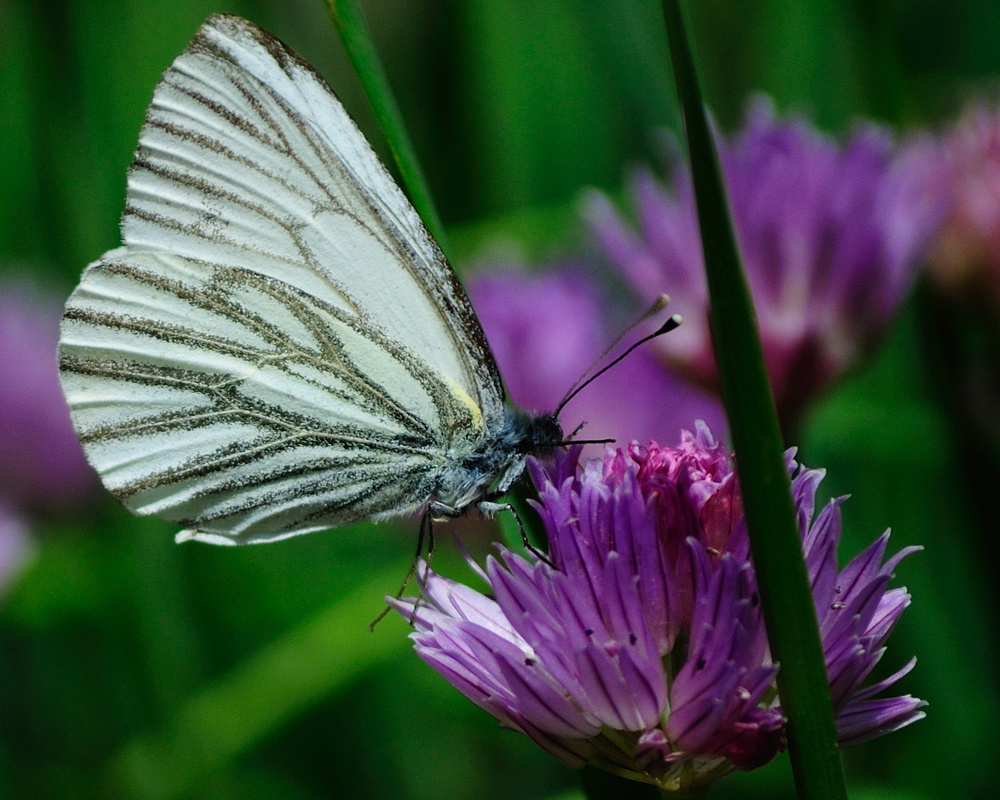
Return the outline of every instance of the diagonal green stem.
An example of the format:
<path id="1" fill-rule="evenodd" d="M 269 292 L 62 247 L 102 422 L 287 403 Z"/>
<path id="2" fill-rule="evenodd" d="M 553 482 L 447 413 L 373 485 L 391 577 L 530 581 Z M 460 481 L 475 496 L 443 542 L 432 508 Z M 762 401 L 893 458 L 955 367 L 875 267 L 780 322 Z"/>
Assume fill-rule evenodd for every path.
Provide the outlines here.
<path id="1" fill-rule="evenodd" d="M 230 671 L 180 704 L 168 726 L 157 734 L 141 735 L 126 744 L 107 764 L 107 796 L 149 800 L 172 800 L 190 796 L 207 778 L 223 771 L 293 717 L 346 687 L 365 671 L 384 664 L 406 649 L 407 639 L 380 629 L 374 636 L 361 620 L 370 619 L 380 605 L 379 597 L 398 580 L 406 565 L 394 562 L 378 571 L 347 595 L 274 640 Z M 388 619 L 383 626 L 402 626 L 402 619 Z"/>
<path id="2" fill-rule="evenodd" d="M 326 0 L 329 12 L 386 138 L 414 206 L 447 258 L 452 261 L 444 229 L 422 170 L 406 130 L 402 117 L 375 49 L 362 14 L 356 0 Z M 516 522 L 502 519 L 503 535 L 509 546 L 516 548 L 521 544 L 521 535 Z M 523 515 L 526 527 L 532 528 L 529 515 Z M 531 539 L 541 541 L 537 533 Z"/>
<path id="3" fill-rule="evenodd" d="M 412 202 L 433 237 L 450 260 L 444 228 L 395 99 L 376 51 L 363 16 L 356 0 L 326 0 L 328 10 L 349 57 L 360 80 L 397 165 Z"/>
<path id="4" fill-rule="evenodd" d="M 730 429 L 739 467 L 739 478 L 766 627 L 773 657 L 782 665 L 777 679 L 783 710 L 788 719 L 789 749 L 799 797 L 814 800 L 845 800 L 846 792 L 821 642 L 783 455 L 783 447 L 751 297 L 737 247 L 719 163 L 696 72 L 680 0 L 662 0 L 690 156 L 711 304 L 711 328 Z"/>

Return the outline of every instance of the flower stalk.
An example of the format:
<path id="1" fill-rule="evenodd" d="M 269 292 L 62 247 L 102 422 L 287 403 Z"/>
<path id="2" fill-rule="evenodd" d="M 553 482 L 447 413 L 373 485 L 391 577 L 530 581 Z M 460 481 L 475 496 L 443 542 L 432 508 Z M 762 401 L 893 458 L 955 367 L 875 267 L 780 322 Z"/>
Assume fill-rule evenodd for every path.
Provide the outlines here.
<path id="1" fill-rule="evenodd" d="M 787 719 L 787 733 L 794 776 L 800 798 L 812 800 L 844 800 L 847 795 L 815 610 L 805 567 L 783 455 L 780 429 L 768 380 L 751 298 L 737 247 L 714 142 L 704 106 L 680 0 L 662 0 L 689 152 L 710 295 L 711 326 L 731 435 L 740 460 L 740 484 L 772 657 L 782 665 L 777 681 Z"/>
<path id="2" fill-rule="evenodd" d="M 327 8 L 388 144 L 412 203 L 445 256 L 451 261 L 444 227 L 384 70 L 379 59 L 357 0 L 326 0 Z"/>

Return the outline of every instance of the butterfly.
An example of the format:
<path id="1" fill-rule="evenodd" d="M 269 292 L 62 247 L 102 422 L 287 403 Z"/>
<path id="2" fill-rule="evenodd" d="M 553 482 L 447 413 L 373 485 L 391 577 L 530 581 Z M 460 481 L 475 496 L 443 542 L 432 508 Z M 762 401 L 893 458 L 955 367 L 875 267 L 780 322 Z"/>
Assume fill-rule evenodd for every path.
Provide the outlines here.
<path id="1" fill-rule="evenodd" d="M 536 415 L 505 405 L 501 376 L 468 297 L 420 218 L 326 84 L 304 60 L 271 34 L 236 16 L 218 15 L 209 19 L 156 85 L 128 176 L 121 245 L 87 267 L 64 309 L 59 350 L 61 383 L 86 454 L 108 488 L 135 514 L 159 516 L 186 527 L 176 538 L 223 544 L 266 542 L 368 519 L 377 520 L 422 510 L 434 517 L 457 516 L 474 504 L 489 514 L 507 506 L 496 502 L 522 474 L 527 455 L 564 442 L 556 414 Z"/>

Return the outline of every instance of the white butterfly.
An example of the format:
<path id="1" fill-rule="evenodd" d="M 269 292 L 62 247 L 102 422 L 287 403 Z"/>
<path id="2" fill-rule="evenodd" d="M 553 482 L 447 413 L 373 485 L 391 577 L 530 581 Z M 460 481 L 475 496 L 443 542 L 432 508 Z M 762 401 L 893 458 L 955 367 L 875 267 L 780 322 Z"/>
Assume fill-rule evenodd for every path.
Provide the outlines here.
<path id="1" fill-rule="evenodd" d="M 323 80 L 296 54 L 269 33 L 238 17 L 212 16 L 164 75 L 155 90 L 129 173 L 122 246 L 88 267 L 66 306 L 59 345 L 62 385 L 86 453 L 107 486 L 134 513 L 158 515 L 188 527 L 177 538 L 227 544 L 269 541 L 352 522 L 406 514 L 424 506 L 435 516 L 457 515 L 474 503 L 490 513 L 523 470 L 526 453 L 563 441 L 555 415 L 535 416 L 504 406 L 501 377 L 466 294 L 416 213 Z"/>

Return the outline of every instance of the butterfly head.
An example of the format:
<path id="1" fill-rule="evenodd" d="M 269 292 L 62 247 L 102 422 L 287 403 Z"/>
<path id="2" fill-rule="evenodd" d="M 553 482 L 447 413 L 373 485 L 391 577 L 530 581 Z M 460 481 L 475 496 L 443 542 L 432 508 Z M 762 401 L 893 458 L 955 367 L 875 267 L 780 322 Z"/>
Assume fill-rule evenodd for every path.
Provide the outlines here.
<path id="1" fill-rule="evenodd" d="M 560 423 L 554 414 L 546 414 L 532 417 L 526 431 L 527 435 L 522 444 L 522 452 L 531 453 L 547 450 L 566 443 L 566 438 Z"/>
<path id="2" fill-rule="evenodd" d="M 555 414 L 533 414 L 518 408 L 508 407 L 504 427 L 500 435 L 500 441 L 512 452 L 521 456 L 548 450 L 556 446 L 567 443 L 562 427 Z"/>

